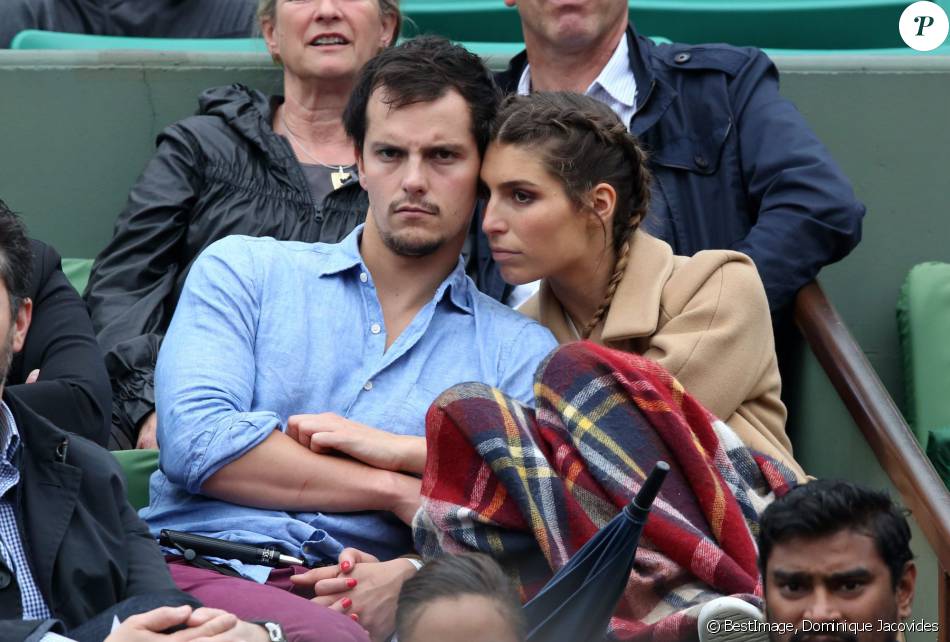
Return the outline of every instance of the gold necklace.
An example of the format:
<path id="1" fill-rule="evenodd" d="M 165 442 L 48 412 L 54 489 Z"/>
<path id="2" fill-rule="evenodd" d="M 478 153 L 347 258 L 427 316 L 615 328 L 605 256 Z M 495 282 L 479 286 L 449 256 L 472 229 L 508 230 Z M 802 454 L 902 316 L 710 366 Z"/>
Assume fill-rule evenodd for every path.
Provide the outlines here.
<path id="1" fill-rule="evenodd" d="M 294 134 L 287 124 L 284 116 L 283 109 L 280 110 L 280 120 L 282 125 L 290 138 L 304 154 L 311 160 L 320 165 L 329 169 L 337 169 L 329 174 L 334 191 L 349 181 L 352 176 L 352 172 L 345 171 L 345 165 L 333 165 L 327 164 L 314 157 Z"/>

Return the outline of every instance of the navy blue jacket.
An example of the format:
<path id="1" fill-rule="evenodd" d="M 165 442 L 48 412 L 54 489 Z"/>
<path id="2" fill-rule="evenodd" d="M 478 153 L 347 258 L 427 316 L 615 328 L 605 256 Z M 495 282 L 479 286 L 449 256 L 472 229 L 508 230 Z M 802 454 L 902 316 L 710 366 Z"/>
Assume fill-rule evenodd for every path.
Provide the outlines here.
<path id="1" fill-rule="evenodd" d="M 650 213 L 643 225 L 646 230 L 670 243 L 677 254 L 690 255 L 705 249 L 734 249 L 751 256 L 764 282 L 773 315 L 790 304 L 799 289 L 814 278 L 822 267 L 845 257 L 859 243 L 865 207 L 856 200 L 851 185 L 791 102 L 779 96 L 778 72 L 768 57 L 758 49 L 716 45 L 655 44 L 630 28 L 627 33 L 631 64 L 637 83 L 637 111 L 629 127 L 649 151 L 651 168 L 656 179 Z M 496 79 L 507 92 L 515 92 L 526 61 L 526 54 L 522 51 Z M 480 272 L 492 271 L 490 255 L 479 252 Z"/>

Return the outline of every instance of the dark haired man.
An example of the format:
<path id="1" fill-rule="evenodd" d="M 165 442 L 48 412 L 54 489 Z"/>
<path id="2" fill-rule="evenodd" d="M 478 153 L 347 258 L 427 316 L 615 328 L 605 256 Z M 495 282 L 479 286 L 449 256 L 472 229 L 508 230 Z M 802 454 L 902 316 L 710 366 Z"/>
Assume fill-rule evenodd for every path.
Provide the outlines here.
<path id="1" fill-rule="evenodd" d="M 30 298 L 31 244 L 19 219 L 5 207 L 0 207 L 0 468 L 0 640 L 40 642 L 68 639 L 100 641 L 110 634 L 115 616 L 124 622 L 109 636 L 109 642 L 173 639 L 180 642 L 196 639 L 255 642 L 267 640 L 265 628 L 238 621 L 233 615 L 209 609 L 192 610 L 200 603 L 175 588 L 157 547 L 125 497 L 125 485 L 118 464 L 108 452 L 84 438 L 68 434 L 35 412 L 4 384 L 14 354 L 22 349 L 30 326 L 32 309 Z M 185 628 L 170 639 L 160 632 L 176 626 Z"/>
<path id="2" fill-rule="evenodd" d="M 0 213 L 5 229 L 6 249 L 11 255 L 25 253 L 32 256 L 27 272 L 8 275 L 11 280 L 28 280 L 30 284 L 19 304 L 31 313 L 30 330 L 22 348 L 13 358 L 7 372 L 7 387 L 25 404 L 58 427 L 105 445 L 108 434 L 108 410 L 111 405 L 111 390 L 101 351 L 95 337 L 85 304 L 67 279 L 61 268 L 61 259 L 53 248 L 35 239 L 27 239 L 18 220 L 4 201 L 0 198 Z M 0 270 L 10 270 L 9 262 Z M 13 234 L 11 226 L 21 231 Z"/>
<path id="3" fill-rule="evenodd" d="M 691 255 L 703 249 L 733 249 L 750 255 L 761 275 L 773 314 L 789 306 L 798 290 L 824 266 L 845 257 L 859 241 L 864 207 L 856 200 L 850 184 L 794 106 L 778 93 L 778 71 L 760 50 L 722 45 L 655 44 L 628 24 L 628 0 L 505 0 L 506 5 L 518 7 L 527 50 L 513 59 L 498 81 L 507 92 L 560 91 L 587 93 L 610 106 L 650 151 L 648 165 L 656 178 L 650 213 L 644 223 L 645 230 L 671 244 L 676 254 Z M 503 286 L 490 257 L 479 244 L 479 268 L 486 291 L 494 292 Z M 495 274 L 494 288 L 485 274 Z"/>
<path id="4" fill-rule="evenodd" d="M 760 566 L 763 577 L 767 619 L 771 623 L 783 623 L 794 629 L 790 633 L 772 633 L 772 640 L 839 639 L 843 641 L 889 642 L 896 640 L 899 623 L 910 616 L 916 581 L 916 568 L 909 545 L 911 534 L 905 515 L 884 492 L 869 490 L 845 481 L 820 480 L 796 488 L 767 508 L 761 519 L 759 539 Z"/>
<path id="5" fill-rule="evenodd" d="M 708 635 L 708 622 L 701 624 L 701 633 L 709 640 L 729 639 L 738 642 L 770 639 L 774 642 L 821 640 L 839 640 L 843 642 L 892 642 L 897 639 L 901 621 L 910 617 L 917 571 L 909 545 L 911 532 L 903 511 L 894 504 L 886 493 L 867 489 L 845 481 L 819 480 L 796 488 L 770 505 L 761 516 L 759 538 L 759 565 L 763 578 L 767 624 L 744 636 L 718 637 Z M 725 636 L 743 616 L 737 611 L 731 621 L 721 617 L 714 628 Z"/>
<path id="6" fill-rule="evenodd" d="M 424 418 L 429 405 L 446 387 L 465 381 L 484 381 L 530 403 L 534 369 L 556 343 L 547 330 L 478 292 L 465 274 L 460 257 L 476 195 L 479 166 L 498 97 L 490 75 L 477 57 L 443 39 L 421 38 L 384 51 L 364 67 L 345 113 L 345 126 L 355 141 L 360 178 L 371 203 L 365 224 L 336 246 L 233 237 L 212 244 L 193 265 L 159 357 L 156 378 L 162 468 L 151 480 L 151 505 L 141 512 L 152 528 L 190 531 L 250 544 L 275 545 L 288 554 L 314 561 L 335 561 L 345 546 L 358 548 L 383 560 L 352 581 L 358 591 L 334 604 L 335 610 L 350 612 L 379 640 L 392 633 L 395 597 L 403 580 L 415 572 L 416 565 L 398 557 L 412 550 L 408 525 L 419 505 L 420 476 L 425 465 Z M 335 621 L 319 606 L 274 587 L 288 588 L 290 571 L 231 562 L 228 567 L 261 584 L 179 564 L 170 565 L 176 582 L 211 606 L 224 605 L 244 619 L 278 619 L 291 639 L 360 639 L 342 626 L 334 638 L 325 628 Z M 312 596 L 314 584 L 297 583 Z"/>

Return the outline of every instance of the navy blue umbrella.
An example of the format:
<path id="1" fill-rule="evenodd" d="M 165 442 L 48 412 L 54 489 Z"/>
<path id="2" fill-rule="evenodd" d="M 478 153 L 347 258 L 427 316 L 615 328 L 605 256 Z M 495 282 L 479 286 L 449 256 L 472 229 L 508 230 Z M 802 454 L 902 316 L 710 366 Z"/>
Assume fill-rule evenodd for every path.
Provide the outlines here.
<path id="1" fill-rule="evenodd" d="M 640 537 L 651 507 L 670 468 L 666 462 L 659 460 L 632 502 L 599 531 L 558 571 L 538 594 L 524 606 L 528 627 L 527 642 L 584 641 L 603 640 L 617 604 L 625 589 L 633 564 Z"/>

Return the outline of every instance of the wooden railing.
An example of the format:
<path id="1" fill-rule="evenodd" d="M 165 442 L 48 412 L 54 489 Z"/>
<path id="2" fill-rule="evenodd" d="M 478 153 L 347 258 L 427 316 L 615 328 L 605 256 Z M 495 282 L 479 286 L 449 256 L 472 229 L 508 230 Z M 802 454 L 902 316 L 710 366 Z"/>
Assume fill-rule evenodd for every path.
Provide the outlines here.
<path id="1" fill-rule="evenodd" d="M 950 642 L 950 519 L 950 494 L 918 444 L 901 413 L 853 337 L 817 282 L 813 282 L 802 289 L 797 296 L 795 307 L 796 324 L 875 454 L 879 462 L 899 492 L 904 505 L 909 508 L 936 555 L 939 567 L 939 587 L 917 587 L 918 592 L 937 590 L 939 598 L 939 642 Z"/>

